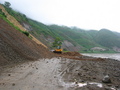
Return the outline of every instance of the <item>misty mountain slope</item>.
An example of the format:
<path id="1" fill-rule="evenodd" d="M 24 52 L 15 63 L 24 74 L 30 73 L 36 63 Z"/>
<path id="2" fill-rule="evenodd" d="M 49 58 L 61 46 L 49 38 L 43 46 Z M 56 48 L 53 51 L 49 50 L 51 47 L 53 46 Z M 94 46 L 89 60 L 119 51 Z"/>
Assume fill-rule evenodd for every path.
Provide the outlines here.
<path id="1" fill-rule="evenodd" d="M 90 30 L 88 31 L 77 28 L 71 28 L 64 26 L 50 25 L 52 26 L 49 26 L 51 29 L 52 30 L 55 32 L 57 32 L 60 34 L 58 35 L 65 36 L 65 35 L 70 38 L 71 38 L 71 40 L 75 41 L 77 43 L 87 49 L 89 49 L 95 47 L 100 47 L 108 49 L 108 48 L 113 49 L 111 48 L 116 47 L 120 48 L 120 37 L 118 35 L 120 34 L 118 33 L 115 34 L 115 33 L 111 31 L 106 29 L 102 29 L 99 31 L 94 30 Z"/>
<path id="2" fill-rule="evenodd" d="M 50 31 L 53 31 L 57 33 L 61 36 L 63 36 L 64 39 L 68 39 L 67 38 L 72 42 L 74 42 L 80 45 L 81 46 L 83 46 L 85 48 L 90 48 L 96 46 L 100 46 L 98 45 L 97 44 L 93 39 L 91 35 L 90 36 L 88 32 L 87 34 L 87 31 L 81 29 L 75 28 L 71 28 L 64 26 L 63 26 L 52 25 L 48 27 L 52 30 Z"/>
<path id="3" fill-rule="evenodd" d="M 57 36 L 59 38 L 63 41 L 63 44 L 68 43 L 62 48 L 68 50 L 72 51 L 77 49 L 73 49 L 74 47 L 78 47 L 77 50 L 78 51 L 91 51 L 91 48 L 98 47 L 104 48 L 107 49 L 111 49 L 111 51 L 113 47 L 117 47 L 119 49 L 120 42 L 119 37 L 120 34 L 118 33 L 114 33 L 106 29 L 103 29 L 99 31 L 93 30 L 86 30 L 74 27 L 61 26 L 55 25 L 46 25 L 40 22 L 33 20 L 29 18 L 27 18 L 27 16 L 21 13 L 15 11 L 11 9 L 7 8 L 8 13 L 15 17 L 22 26 L 34 36 L 42 42 L 47 46 L 50 48 L 51 46 L 52 48 L 52 44 Z M 71 45 L 68 45 L 69 44 Z"/>
<path id="4" fill-rule="evenodd" d="M 99 32 L 97 30 L 88 30 L 87 32 L 92 38 L 94 41 L 96 34 Z"/>
<path id="5" fill-rule="evenodd" d="M 120 39 L 120 33 L 116 32 L 113 33 L 116 34 Z"/>

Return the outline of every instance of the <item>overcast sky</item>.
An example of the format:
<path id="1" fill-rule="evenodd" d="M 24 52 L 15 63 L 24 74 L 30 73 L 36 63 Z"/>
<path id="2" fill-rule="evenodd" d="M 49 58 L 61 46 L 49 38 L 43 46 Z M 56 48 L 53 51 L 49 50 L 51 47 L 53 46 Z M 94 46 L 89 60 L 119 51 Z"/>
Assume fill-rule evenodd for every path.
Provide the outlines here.
<path id="1" fill-rule="evenodd" d="M 1 3 L 4 3 L 4 1 L 7 1 L 11 3 L 11 7 L 14 9 L 19 11 L 23 13 L 27 16 L 31 18 L 44 23 L 45 24 L 54 24 L 70 26 L 76 26 L 80 28 L 87 29 L 95 29 L 99 30 L 103 28 L 106 28 L 110 30 L 120 32 L 120 0 L 0 0 Z"/>

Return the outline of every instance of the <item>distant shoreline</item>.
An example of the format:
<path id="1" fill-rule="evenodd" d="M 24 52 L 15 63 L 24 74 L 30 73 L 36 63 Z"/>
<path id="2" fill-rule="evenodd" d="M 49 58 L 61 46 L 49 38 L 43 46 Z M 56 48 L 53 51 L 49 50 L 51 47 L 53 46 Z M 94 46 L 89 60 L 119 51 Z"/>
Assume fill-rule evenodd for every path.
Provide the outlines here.
<path id="1" fill-rule="evenodd" d="M 97 57 L 100 58 L 98 57 L 102 58 L 106 58 L 120 61 L 120 53 L 81 53 L 82 55 L 87 56 L 93 57 Z"/>

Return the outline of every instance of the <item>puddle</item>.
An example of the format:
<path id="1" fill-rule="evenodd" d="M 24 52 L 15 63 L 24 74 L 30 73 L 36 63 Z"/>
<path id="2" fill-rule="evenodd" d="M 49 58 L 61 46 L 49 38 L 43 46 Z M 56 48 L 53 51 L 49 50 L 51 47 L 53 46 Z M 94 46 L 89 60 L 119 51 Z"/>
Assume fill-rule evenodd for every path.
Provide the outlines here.
<path id="1" fill-rule="evenodd" d="M 78 87 L 82 87 L 87 85 L 87 83 L 78 83 L 77 85 Z"/>
<path id="2" fill-rule="evenodd" d="M 62 81 L 61 82 L 62 86 L 67 87 L 83 87 L 89 85 L 96 85 L 98 87 L 102 88 L 103 87 L 102 83 L 92 82 L 80 83 L 76 84 L 75 82 L 70 82 L 72 83 L 68 82 L 67 83 Z M 114 89 L 113 88 L 113 90 L 114 90 Z"/>
<path id="3" fill-rule="evenodd" d="M 115 88 L 111 88 L 113 90 L 117 90 Z"/>
<path id="4" fill-rule="evenodd" d="M 104 86 L 100 83 L 92 82 L 91 82 L 87 84 L 91 84 L 96 85 L 101 88 Z"/>
<path id="5" fill-rule="evenodd" d="M 104 86 L 100 83 L 93 82 L 89 82 L 87 83 L 80 83 L 76 84 L 79 86 L 77 87 L 82 87 L 88 85 L 88 84 L 91 85 L 95 85 L 101 88 Z"/>
<path id="6" fill-rule="evenodd" d="M 62 86 L 67 87 L 75 87 L 75 82 L 66 82 L 68 83 L 64 82 L 60 77 L 59 81 Z"/>

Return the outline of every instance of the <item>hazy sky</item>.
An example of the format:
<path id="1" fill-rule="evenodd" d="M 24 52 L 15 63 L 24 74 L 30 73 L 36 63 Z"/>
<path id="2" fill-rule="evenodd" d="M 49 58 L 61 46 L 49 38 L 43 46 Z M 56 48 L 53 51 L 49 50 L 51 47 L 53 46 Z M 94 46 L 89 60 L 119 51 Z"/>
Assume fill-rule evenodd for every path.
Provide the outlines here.
<path id="1" fill-rule="evenodd" d="M 96 29 L 98 30 L 102 28 L 106 28 L 112 30 L 112 31 L 116 31 L 120 32 L 120 0 L 0 0 L 1 3 L 4 3 L 4 1 L 7 1 L 11 3 L 11 7 L 23 13 L 27 16 L 38 21 L 42 22 L 46 24 L 54 24 L 70 26 L 76 26 L 80 28 L 87 29 Z"/>

